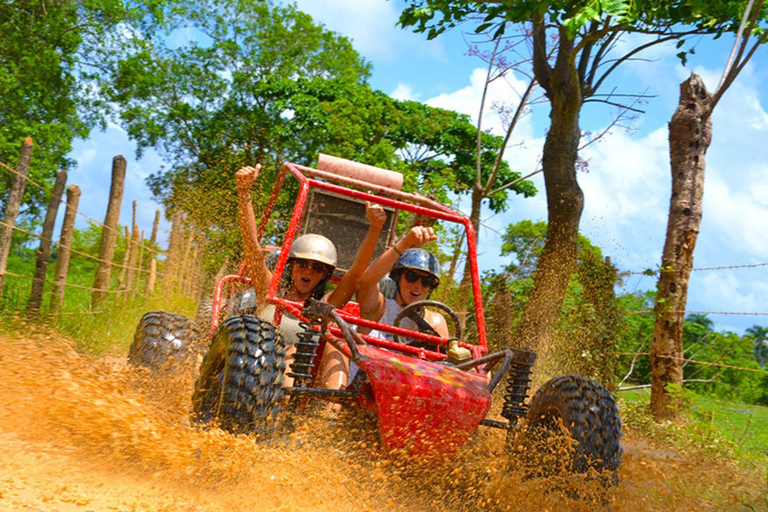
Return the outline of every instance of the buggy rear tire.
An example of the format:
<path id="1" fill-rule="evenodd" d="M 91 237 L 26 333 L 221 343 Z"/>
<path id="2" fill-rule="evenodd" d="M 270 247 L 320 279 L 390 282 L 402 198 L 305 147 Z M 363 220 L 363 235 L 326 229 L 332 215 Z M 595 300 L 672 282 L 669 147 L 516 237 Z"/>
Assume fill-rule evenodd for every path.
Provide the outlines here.
<path id="1" fill-rule="evenodd" d="M 217 419 L 222 428 L 232 433 L 267 432 L 274 426 L 283 396 L 282 382 L 285 369 L 285 344 L 282 336 L 271 323 L 252 316 L 241 316 L 227 319 L 217 332 L 201 366 L 193 397 L 193 416 L 202 423 L 209 423 Z"/>
<path id="2" fill-rule="evenodd" d="M 128 363 L 134 366 L 147 368 L 153 371 L 160 371 L 169 370 L 178 371 L 186 369 L 197 360 L 200 351 L 201 337 L 190 320 L 181 315 L 164 311 L 153 311 L 145 314 L 141 319 L 134 334 L 134 338 L 128 352 Z"/>
<path id="3" fill-rule="evenodd" d="M 621 463 L 621 423 L 614 398 L 603 386 L 593 380 L 577 376 L 561 376 L 548 381 L 536 393 L 531 400 L 527 416 L 528 429 L 524 436 L 524 461 L 527 465 L 526 471 L 529 476 L 551 477 L 559 473 L 582 474 L 593 470 L 600 473 L 601 483 L 605 486 L 618 484 L 618 469 Z M 569 437 L 576 443 L 567 442 L 558 444 L 557 440 Z"/>

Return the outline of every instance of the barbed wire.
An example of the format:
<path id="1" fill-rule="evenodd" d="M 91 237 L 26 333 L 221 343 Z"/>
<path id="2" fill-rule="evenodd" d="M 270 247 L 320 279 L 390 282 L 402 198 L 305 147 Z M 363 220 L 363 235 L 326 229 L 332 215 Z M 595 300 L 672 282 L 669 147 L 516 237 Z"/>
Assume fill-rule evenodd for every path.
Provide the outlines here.
<path id="1" fill-rule="evenodd" d="M 755 264 L 732 265 L 722 266 L 692 268 L 691 272 L 698 271 L 728 270 L 734 269 L 755 268 L 768 266 L 768 263 L 759 263 Z M 656 275 L 660 272 L 659 268 L 655 270 L 649 269 L 642 271 L 623 272 L 624 275 L 645 275 L 651 277 Z M 675 270 L 671 269 L 669 270 L 665 270 L 665 272 L 680 272 L 680 270 Z"/>
<path id="2" fill-rule="evenodd" d="M 76 209 L 75 213 L 87 219 L 91 222 L 99 226 L 103 229 L 106 229 L 115 233 L 119 236 L 124 238 L 133 244 L 132 236 L 127 236 L 120 228 L 113 228 L 104 224 L 104 223 Z M 51 191 L 16 170 L 1 162 L 0 161 L 0 166 L 6 169 L 16 175 L 26 180 L 26 181 L 42 191 L 49 196 L 51 195 Z M 147 247 L 147 250 L 159 254 L 165 254 L 165 251 Z M 63 198 L 59 201 L 67 207 L 70 206 L 69 202 Z"/>
<path id="3" fill-rule="evenodd" d="M 768 316 L 768 312 L 739 312 L 717 311 L 682 310 L 664 311 L 669 312 L 687 314 L 717 315 L 729 315 L 758 316 Z M 628 311 L 627 314 L 653 314 L 655 310 L 649 309 L 644 310 Z"/>
<path id="4" fill-rule="evenodd" d="M 139 288 L 132 289 L 128 290 L 110 290 L 98 289 L 91 287 L 70 283 L 65 282 L 63 286 L 93 291 L 98 291 L 106 293 L 126 293 L 135 291 L 139 291 Z M 0 275 L 5 275 L 30 280 L 34 280 L 34 277 L 30 276 L 13 273 L 13 272 L 6 271 L 4 272 L 0 272 Z M 47 279 L 43 279 L 44 282 L 54 286 L 59 284 Z"/>
<path id="5" fill-rule="evenodd" d="M 151 272 L 147 269 L 143 269 L 139 267 L 132 267 L 118 263 L 106 261 L 97 257 L 64 245 L 57 241 L 53 240 L 51 242 L 55 244 L 61 248 L 68 249 L 72 252 L 86 258 L 102 263 L 108 264 L 117 268 L 142 272 Z M 38 239 L 42 239 L 42 235 L 38 234 L 17 226 L 11 226 L 4 221 L 0 221 L 0 225 L 25 233 Z M 165 277 L 170 276 L 170 274 L 164 273 L 157 273 L 158 276 Z"/>
<path id="6" fill-rule="evenodd" d="M 676 361 L 678 361 L 717 367 L 754 372 L 768 375 L 768 370 L 751 368 L 747 368 L 724 364 L 697 360 L 685 358 L 670 358 Z M 650 356 L 650 352 L 618 352 L 617 355 L 635 356 Z"/>

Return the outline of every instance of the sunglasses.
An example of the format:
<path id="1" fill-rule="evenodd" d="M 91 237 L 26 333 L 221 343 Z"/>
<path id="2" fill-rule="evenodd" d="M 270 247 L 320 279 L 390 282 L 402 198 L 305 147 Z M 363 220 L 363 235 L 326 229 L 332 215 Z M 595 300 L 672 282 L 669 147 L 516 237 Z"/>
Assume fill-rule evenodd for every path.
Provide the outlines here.
<path id="1" fill-rule="evenodd" d="M 310 267 L 314 272 L 319 273 L 325 272 L 328 268 L 326 264 L 318 261 L 312 261 L 304 259 L 294 259 L 294 265 L 301 269 L 305 269 Z"/>
<path id="2" fill-rule="evenodd" d="M 423 286 L 427 288 L 435 288 L 439 284 L 439 280 L 435 276 L 418 274 L 418 273 L 412 270 L 406 270 L 403 275 L 408 283 L 413 283 L 420 279 Z"/>

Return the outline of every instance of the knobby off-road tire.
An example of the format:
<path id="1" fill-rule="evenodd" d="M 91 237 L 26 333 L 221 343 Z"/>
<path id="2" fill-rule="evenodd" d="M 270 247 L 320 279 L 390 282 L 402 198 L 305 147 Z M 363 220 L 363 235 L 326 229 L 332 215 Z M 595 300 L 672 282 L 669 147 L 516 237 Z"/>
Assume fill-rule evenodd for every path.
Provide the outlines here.
<path id="1" fill-rule="evenodd" d="M 134 366 L 147 368 L 155 372 L 182 371 L 197 363 L 201 350 L 201 336 L 190 320 L 181 315 L 164 311 L 153 311 L 145 314 L 141 319 L 134 334 L 134 339 L 129 349 L 128 362 Z"/>
<path id="2" fill-rule="evenodd" d="M 246 433 L 250 432 L 269 433 L 273 429 L 283 395 L 282 385 L 285 368 L 285 344 L 282 336 L 271 323 L 252 316 L 240 316 L 226 320 L 217 332 L 201 366 L 200 374 L 193 397 L 193 415 L 196 420 L 206 424 L 218 419 L 221 428 L 234 433 Z"/>
<path id="3" fill-rule="evenodd" d="M 593 380 L 577 376 L 562 376 L 553 379 L 542 386 L 531 399 L 527 416 L 528 430 L 523 439 L 523 456 L 527 475 L 531 477 L 589 473 L 592 469 L 600 474 L 601 483 L 606 486 L 618 484 L 618 471 L 621 461 L 621 423 L 614 397 L 602 386 Z"/>

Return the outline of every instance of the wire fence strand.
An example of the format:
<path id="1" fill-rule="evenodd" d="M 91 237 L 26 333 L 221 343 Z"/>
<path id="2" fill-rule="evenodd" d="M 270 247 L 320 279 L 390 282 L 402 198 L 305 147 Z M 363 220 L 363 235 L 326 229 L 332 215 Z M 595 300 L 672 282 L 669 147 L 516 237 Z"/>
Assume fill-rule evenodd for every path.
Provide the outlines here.
<path id="1" fill-rule="evenodd" d="M 149 270 L 136 267 L 132 267 L 118 263 L 106 261 L 97 257 L 83 252 L 73 248 L 70 246 L 65 246 L 54 240 L 51 242 L 62 248 L 68 249 L 72 252 L 86 258 L 102 263 L 108 264 L 116 268 L 143 272 L 147 273 Z M 38 234 L 17 226 L 11 226 L 3 221 L 0 221 L 0 225 L 18 231 L 25 233 L 38 239 L 42 239 L 42 235 Z M 158 273 L 157 275 L 161 277 L 167 276 L 170 274 L 164 273 Z"/>
<path id="2" fill-rule="evenodd" d="M 127 235 L 120 229 L 107 226 L 102 222 L 76 209 L 75 213 L 87 219 L 91 222 L 99 226 L 103 229 L 106 229 L 131 242 L 131 236 Z M 27 176 L 20 173 L 16 170 L 1 162 L 0 161 L 0 166 L 6 169 L 16 175 L 23 178 L 29 183 L 49 196 L 52 195 L 50 191 Z M 165 254 L 166 251 L 159 250 L 151 247 L 147 247 L 148 250 L 157 254 Z M 63 198 L 59 201 L 67 207 L 71 205 Z"/>
<path id="3" fill-rule="evenodd" d="M 768 375 L 768 370 L 751 368 L 740 367 L 732 365 L 704 361 L 685 358 L 672 358 L 677 361 L 698 364 L 709 366 L 720 367 L 730 369 L 748 371 Z M 617 355 L 628 356 L 650 356 L 650 352 L 618 352 Z"/>

